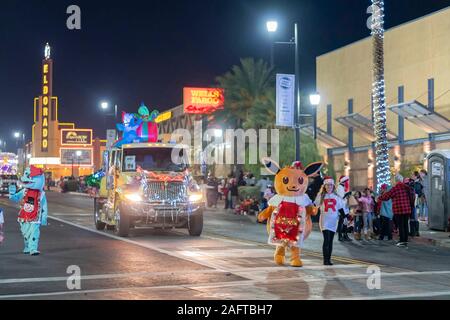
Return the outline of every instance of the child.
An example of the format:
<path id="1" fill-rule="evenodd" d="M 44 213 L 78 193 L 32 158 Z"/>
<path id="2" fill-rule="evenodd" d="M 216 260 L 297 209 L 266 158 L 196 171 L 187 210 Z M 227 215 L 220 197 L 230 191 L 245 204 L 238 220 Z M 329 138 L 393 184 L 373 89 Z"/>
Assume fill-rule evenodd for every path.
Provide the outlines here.
<path id="1" fill-rule="evenodd" d="M 378 204 L 377 208 L 378 208 L 381 220 L 381 232 L 378 240 L 384 240 L 385 235 L 389 240 L 392 240 L 392 230 L 391 226 L 393 217 L 392 200 L 382 201 L 378 199 Z M 385 193 L 391 189 L 388 185 L 384 184 L 380 188 L 381 195 Z"/>
<path id="2" fill-rule="evenodd" d="M 334 265 L 331 261 L 333 239 L 338 227 L 339 215 L 347 215 L 344 202 L 336 193 L 333 177 L 325 177 L 323 186 L 315 201 L 315 206 L 320 207 L 321 213 L 319 221 L 320 228 L 323 234 L 324 239 L 323 248 L 324 265 Z"/>
<path id="3" fill-rule="evenodd" d="M 362 195 L 360 191 L 356 191 L 354 195 L 355 199 L 358 203 L 358 205 L 354 210 L 354 239 L 357 240 L 361 240 L 361 233 L 363 226 L 363 216 L 362 218 L 363 212 L 363 204 L 361 200 Z"/>
<path id="4" fill-rule="evenodd" d="M 374 236 L 373 233 L 374 208 L 375 204 L 371 194 L 371 190 L 369 188 L 365 188 L 363 196 L 360 199 L 361 203 L 362 201 L 363 209 L 364 235 L 366 240 L 368 240 L 372 237 Z"/>
<path id="5" fill-rule="evenodd" d="M 0 245 L 3 242 L 4 238 L 3 228 L 4 220 L 3 211 L 4 210 L 0 209 Z"/>

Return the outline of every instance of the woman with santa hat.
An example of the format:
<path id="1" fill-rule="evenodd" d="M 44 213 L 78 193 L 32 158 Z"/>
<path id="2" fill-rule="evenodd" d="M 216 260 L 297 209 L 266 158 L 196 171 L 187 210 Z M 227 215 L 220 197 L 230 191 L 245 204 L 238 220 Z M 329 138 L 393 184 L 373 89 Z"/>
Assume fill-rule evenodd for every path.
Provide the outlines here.
<path id="1" fill-rule="evenodd" d="M 333 240 L 338 227 L 339 217 L 340 214 L 345 216 L 347 214 L 344 201 L 341 197 L 337 195 L 333 177 L 326 176 L 324 179 L 324 183 L 321 192 L 316 196 L 315 205 L 320 208 L 321 212 L 319 223 L 324 238 L 323 249 L 324 265 L 333 265 L 331 259 Z"/>
<path id="2" fill-rule="evenodd" d="M 338 179 L 339 184 L 336 191 L 337 195 L 342 198 L 346 207 L 346 212 L 349 212 L 349 204 L 348 202 L 351 195 L 349 180 L 349 176 L 342 176 Z M 346 220 L 346 215 L 341 214 L 339 217 L 338 228 L 338 241 L 352 241 L 348 236 L 348 217 Z"/>

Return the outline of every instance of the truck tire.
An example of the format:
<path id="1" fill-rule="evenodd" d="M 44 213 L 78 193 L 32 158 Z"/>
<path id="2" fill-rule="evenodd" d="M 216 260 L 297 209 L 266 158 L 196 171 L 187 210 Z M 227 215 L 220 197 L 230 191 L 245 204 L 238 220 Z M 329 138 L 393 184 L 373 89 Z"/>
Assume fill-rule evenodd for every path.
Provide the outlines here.
<path id="1" fill-rule="evenodd" d="M 94 199 L 94 221 L 96 229 L 97 230 L 101 231 L 105 229 L 106 224 L 101 221 L 100 218 L 100 213 L 98 201 L 95 197 Z"/>
<path id="2" fill-rule="evenodd" d="M 130 221 L 129 216 L 126 211 L 121 204 L 119 204 L 116 209 L 115 214 L 116 225 L 115 226 L 114 233 L 118 236 L 122 237 L 126 237 L 129 235 L 130 225 Z"/>
<path id="3" fill-rule="evenodd" d="M 203 211 L 201 211 L 191 216 L 189 221 L 188 226 L 189 235 L 192 236 L 200 236 L 202 232 L 203 228 Z"/>

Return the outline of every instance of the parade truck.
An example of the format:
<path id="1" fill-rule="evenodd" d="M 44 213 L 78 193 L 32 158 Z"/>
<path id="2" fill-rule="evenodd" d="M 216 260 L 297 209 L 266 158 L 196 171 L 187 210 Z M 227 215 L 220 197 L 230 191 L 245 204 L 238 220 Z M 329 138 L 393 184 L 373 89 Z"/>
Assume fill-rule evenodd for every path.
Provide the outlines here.
<path id="1" fill-rule="evenodd" d="M 190 147 L 173 143 L 154 142 L 156 143 L 136 143 L 124 144 L 119 147 L 113 147 L 104 152 L 103 159 L 103 167 L 104 175 L 100 181 L 100 187 L 97 194 L 94 198 L 94 214 L 95 226 L 97 230 L 112 229 L 117 236 L 127 237 L 131 229 L 148 228 L 164 229 L 169 228 L 186 228 L 191 236 L 200 236 L 203 229 L 203 221 L 204 201 L 201 190 L 192 176 L 189 169 L 189 157 Z"/>

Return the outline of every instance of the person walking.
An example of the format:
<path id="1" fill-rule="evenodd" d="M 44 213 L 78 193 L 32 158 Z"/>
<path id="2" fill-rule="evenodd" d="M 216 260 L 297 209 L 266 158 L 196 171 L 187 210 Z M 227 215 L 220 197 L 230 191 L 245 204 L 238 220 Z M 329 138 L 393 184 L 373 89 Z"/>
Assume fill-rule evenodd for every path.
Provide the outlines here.
<path id="1" fill-rule="evenodd" d="M 382 201 L 379 198 L 377 201 L 378 203 L 377 208 L 378 212 L 376 212 L 380 215 L 381 223 L 381 231 L 378 239 L 382 241 L 386 236 L 388 240 L 392 240 L 392 221 L 393 217 L 392 200 Z M 381 194 L 385 193 L 392 188 L 386 184 L 383 184 L 380 189 Z"/>
<path id="2" fill-rule="evenodd" d="M 336 189 L 334 183 L 333 177 L 328 176 L 324 178 L 324 184 L 321 191 L 317 196 L 314 204 L 321 209 L 321 215 L 319 221 L 320 230 L 322 231 L 324 241 L 322 249 L 323 253 L 324 265 L 333 265 L 331 258 L 332 253 L 334 236 L 337 230 L 340 214 L 346 215 L 344 201 L 336 193 Z"/>
<path id="3" fill-rule="evenodd" d="M 238 185 L 236 180 L 234 177 L 230 179 L 230 196 L 231 198 L 230 209 L 234 209 L 238 204 Z"/>
<path id="4" fill-rule="evenodd" d="M 394 217 L 397 217 L 397 220 L 400 238 L 396 246 L 403 247 L 407 247 L 408 241 L 408 219 L 411 214 L 412 210 L 411 202 L 412 203 L 410 187 L 403 183 L 403 178 L 399 173 L 395 177 L 396 184 L 392 189 L 386 192 L 379 196 L 379 200 L 383 201 L 392 200 L 392 205 Z"/>

